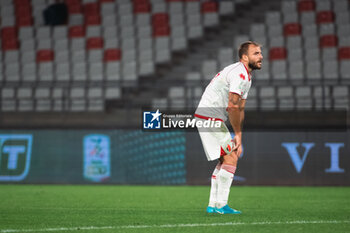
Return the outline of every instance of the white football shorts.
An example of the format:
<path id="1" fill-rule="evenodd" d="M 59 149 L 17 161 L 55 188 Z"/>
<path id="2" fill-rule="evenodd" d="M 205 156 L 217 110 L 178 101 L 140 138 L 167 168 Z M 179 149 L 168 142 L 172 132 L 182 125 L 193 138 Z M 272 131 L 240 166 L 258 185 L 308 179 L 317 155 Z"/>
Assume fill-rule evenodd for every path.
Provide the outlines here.
<path id="1" fill-rule="evenodd" d="M 210 127 L 212 128 L 197 128 L 203 145 L 204 150 L 208 160 L 209 161 L 215 160 L 220 158 L 220 156 L 223 156 L 227 154 L 231 153 L 233 146 L 233 140 L 229 131 L 227 127 L 224 122 L 220 121 L 220 127 L 218 128 Z M 196 117 L 197 122 L 198 121 L 205 121 L 207 120 Z"/>

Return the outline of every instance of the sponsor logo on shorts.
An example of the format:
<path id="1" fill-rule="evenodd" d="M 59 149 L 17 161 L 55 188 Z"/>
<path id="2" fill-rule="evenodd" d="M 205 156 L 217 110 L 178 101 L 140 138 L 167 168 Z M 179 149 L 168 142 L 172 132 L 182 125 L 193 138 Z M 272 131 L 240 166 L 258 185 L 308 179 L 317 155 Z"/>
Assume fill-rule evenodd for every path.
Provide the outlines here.
<path id="1" fill-rule="evenodd" d="M 226 148 L 227 151 L 230 152 L 231 152 L 231 148 L 232 149 L 230 145 L 228 144 Z"/>

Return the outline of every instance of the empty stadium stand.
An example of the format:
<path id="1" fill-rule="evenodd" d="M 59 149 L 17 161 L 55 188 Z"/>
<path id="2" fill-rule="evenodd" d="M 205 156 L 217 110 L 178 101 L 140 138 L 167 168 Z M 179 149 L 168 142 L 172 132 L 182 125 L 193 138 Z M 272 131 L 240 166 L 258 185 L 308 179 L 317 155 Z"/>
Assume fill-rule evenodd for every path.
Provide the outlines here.
<path id="1" fill-rule="evenodd" d="M 232 62 L 232 54 L 237 54 L 237 49 L 240 43 L 247 40 L 253 40 L 262 44 L 264 59 L 262 70 L 255 72 L 254 87 L 247 103 L 248 110 L 302 110 L 314 110 L 349 109 L 349 88 L 350 80 L 348 75 L 350 71 L 349 62 L 350 35 L 349 4 L 347 0 L 334 1 L 328 0 L 285 0 L 281 1 L 268 1 L 264 6 L 254 5 L 249 10 L 254 14 L 247 14 L 246 18 L 235 20 L 227 26 L 227 29 L 237 33 L 220 32 L 213 43 L 209 42 L 205 44 L 199 53 L 193 55 L 198 63 L 193 62 L 189 72 L 185 75 L 185 82 L 191 81 L 196 87 L 191 89 L 180 84 L 174 88 L 178 90 L 182 87 L 189 96 L 181 95 L 177 96 L 171 95 L 173 87 L 170 87 L 169 95 L 162 100 L 162 104 L 171 106 L 174 98 L 182 99 L 189 107 L 196 107 L 200 98 L 197 94 L 199 84 L 203 89 L 207 83 L 219 70 Z M 173 75 L 179 77 L 183 69 L 176 67 L 180 72 Z M 159 100 L 153 100 L 153 106 L 157 107 Z M 339 104 L 338 91 L 343 100 Z M 238 24 L 239 20 L 247 22 L 246 24 Z M 178 107 L 177 103 L 172 107 Z"/>
<path id="2" fill-rule="evenodd" d="M 64 1 L 68 7 L 69 17 L 67 24 L 53 27 L 45 26 L 43 19 L 43 10 L 55 1 L 37 0 L 29 0 L 19 1 L 5 0 L 0 2 L 1 16 L 1 72 L 2 90 L 1 111 L 104 111 L 104 101 L 110 99 L 117 99 L 121 97 L 123 87 L 138 87 L 139 76 L 155 75 L 155 64 L 170 63 L 173 51 L 185 50 L 189 39 L 200 38 L 203 34 L 203 28 L 218 25 L 220 14 L 230 14 L 233 10 L 233 2 L 226 2 L 220 3 L 212 1 L 204 2 L 197 1 L 129 0 L 116 1 L 110 0 L 68 0 Z M 44 105 L 33 95 L 42 88 L 47 88 L 49 92 Z M 89 89 L 97 86 L 101 87 L 100 95 L 88 95 Z M 70 95 L 77 86 L 83 90 L 79 95 Z M 33 94 L 21 95 L 21 88 L 26 88 Z M 119 90 L 113 95 L 109 94 L 108 87 L 113 86 L 114 90 Z M 62 89 L 63 95 L 55 95 L 57 87 Z M 7 87 L 13 91 L 14 95 L 8 95 Z M 27 107 L 22 107 L 25 103 L 29 103 Z"/>
<path id="3" fill-rule="evenodd" d="M 247 40 L 253 40 L 263 44 L 263 69 L 254 73 L 253 85 L 246 106 L 248 111 L 348 111 L 350 103 L 350 19 L 349 0 L 273 0 L 269 1 L 243 0 L 210 1 L 188 0 L 65 0 L 69 13 L 67 24 L 57 26 L 45 26 L 43 12 L 54 0 L 1 0 L 0 5 L 1 48 L 0 55 L 0 111 L 11 118 L 25 119 L 24 115 L 33 114 L 33 118 L 40 119 L 59 113 L 63 114 L 88 113 L 100 117 L 105 113 L 140 107 L 176 109 L 193 109 L 198 103 L 206 85 L 219 70 L 238 59 L 237 50 L 240 43 Z"/>

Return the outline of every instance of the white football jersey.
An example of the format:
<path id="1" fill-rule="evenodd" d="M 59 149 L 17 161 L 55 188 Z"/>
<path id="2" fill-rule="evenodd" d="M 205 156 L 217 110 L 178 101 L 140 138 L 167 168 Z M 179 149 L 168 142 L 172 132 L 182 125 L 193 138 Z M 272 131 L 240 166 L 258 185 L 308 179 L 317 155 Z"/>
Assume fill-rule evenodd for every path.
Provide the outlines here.
<path id="1" fill-rule="evenodd" d="M 226 122 L 228 115 L 227 111 L 229 96 L 229 92 L 235 93 L 241 96 L 242 99 L 247 99 L 248 93 L 251 86 L 251 77 L 247 69 L 243 63 L 237 62 L 226 67 L 215 76 L 208 85 L 205 90 L 202 96 L 199 104 L 195 114 L 196 117 L 205 118 L 215 118 Z"/>

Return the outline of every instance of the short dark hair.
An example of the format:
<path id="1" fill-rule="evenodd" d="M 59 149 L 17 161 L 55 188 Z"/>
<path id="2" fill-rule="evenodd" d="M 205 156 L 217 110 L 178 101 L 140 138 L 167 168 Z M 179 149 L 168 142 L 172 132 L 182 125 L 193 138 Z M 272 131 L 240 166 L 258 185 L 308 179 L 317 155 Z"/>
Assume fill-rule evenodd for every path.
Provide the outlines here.
<path id="1" fill-rule="evenodd" d="M 261 47 L 261 45 L 255 42 L 251 41 L 247 41 L 243 43 L 240 46 L 238 51 L 239 59 L 242 59 L 242 57 L 244 54 L 247 55 L 248 49 L 250 45 L 255 45 L 253 46 Z"/>

